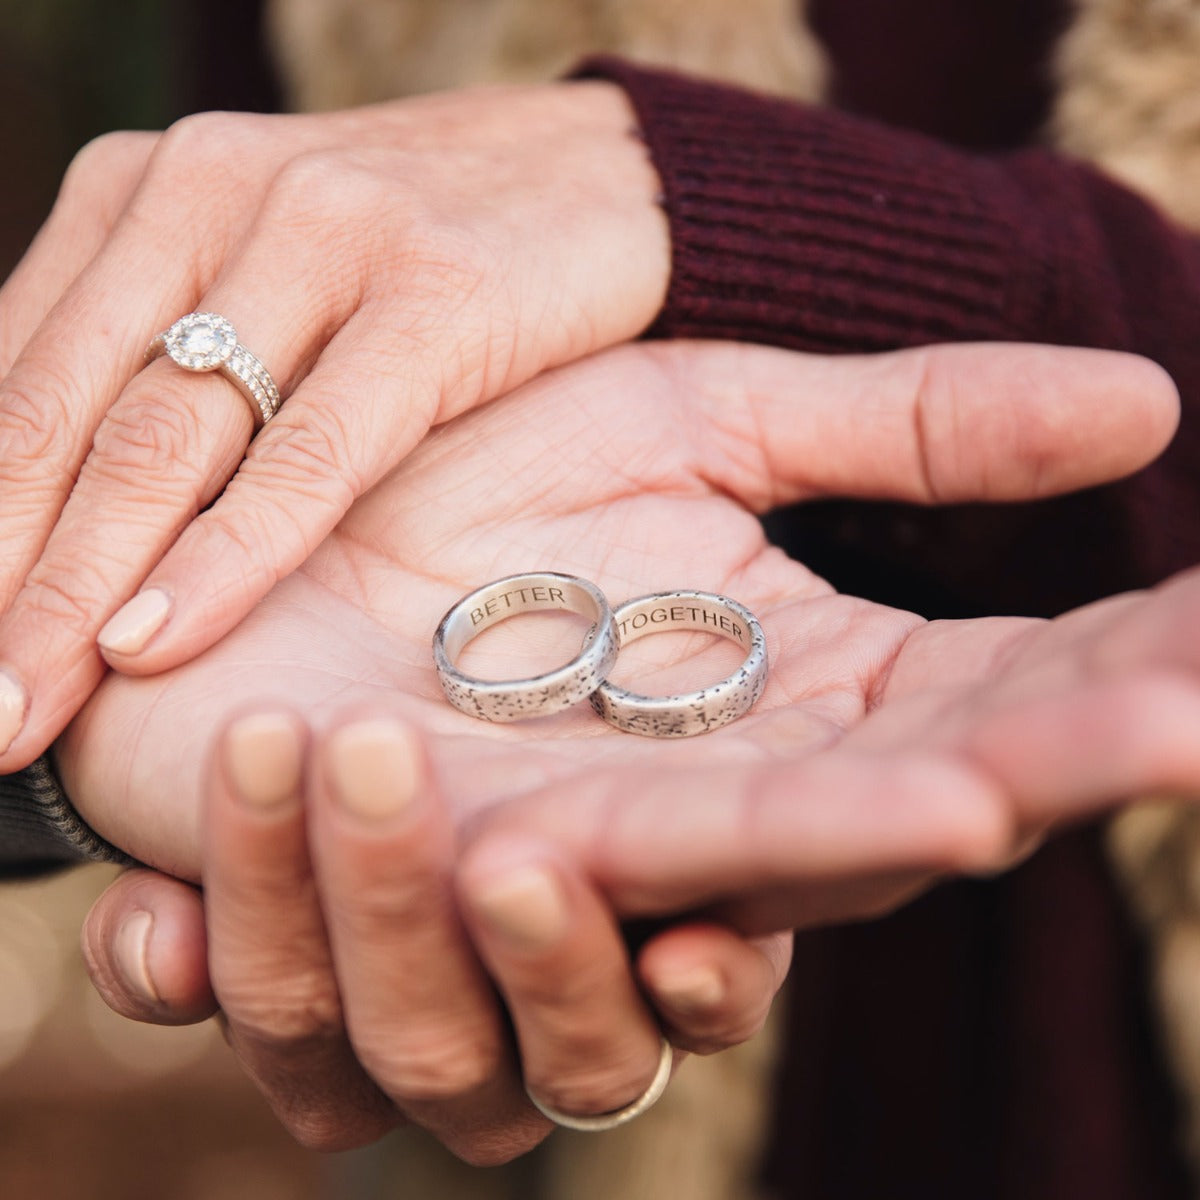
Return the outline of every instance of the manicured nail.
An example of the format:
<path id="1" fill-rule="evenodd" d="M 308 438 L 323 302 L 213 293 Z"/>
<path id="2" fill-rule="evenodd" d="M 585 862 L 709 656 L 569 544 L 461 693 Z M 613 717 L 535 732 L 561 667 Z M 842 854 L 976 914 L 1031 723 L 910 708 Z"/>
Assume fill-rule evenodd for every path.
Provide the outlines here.
<path id="1" fill-rule="evenodd" d="M 387 718 L 363 720 L 344 726 L 330 736 L 327 746 L 329 780 L 334 797 L 347 809 L 359 816 L 370 819 L 382 819 L 397 815 L 410 805 L 417 795 L 422 779 L 422 759 L 419 741 L 412 731 Z"/>
<path id="2" fill-rule="evenodd" d="M 114 939 L 114 948 L 117 966 L 129 991 L 150 1004 L 161 1005 L 161 999 L 150 972 L 148 963 L 150 938 L 153 926 L 153 917 L 149 912 L 141 911 L 131 915 L 120 925 Z"/>
<path id="3" fill-rule="evenodd" d="M 566 898 L 558 881 L 547 869 L 537 866 L 523 866 L 488 880 L 471 891 L 470 902 L 475 911 L 496 933 L 529 950 L 549 949 L 567 933 L 569 915 Z"/>
<path id="4" fill-rule="evenodd" d="M 0 753 L 6 752 L 20 732 L 24 724 L 28 705 L 28 699 L 24 688 L 8 671 L 0 670 Z"/>
<path id="5" fill-rule="evenodd" d="M 282 713 L 261 713 L 240 718 L 231 725 L 226 735 L 225 752 L 228 780 L 235 795 L 254 808 L 267 809 L 279 806 L 299 795 L 303 761 L 302 737 L 294 719 Z"/>
<path id="6" fill-rule="evenodd" d="M 97 640 L 102 649 L 122 655 L 139 654 L 164 624 L 171 612 L 171 599 L 165 591 L 157 588 L 149 588 L 134 596 L 111 617 L 98 634 Z"/>
<path id="7" fill-rule="evenodd" d="M 663 972 L 647 982 L 655 996 L 672 1009 L 683 1014 L 698 1014 L 715 1010 L 726 996 L 726 986 L 723 978 L 717 970 L 710 967 L 698 966 L 675 971 Z"/>

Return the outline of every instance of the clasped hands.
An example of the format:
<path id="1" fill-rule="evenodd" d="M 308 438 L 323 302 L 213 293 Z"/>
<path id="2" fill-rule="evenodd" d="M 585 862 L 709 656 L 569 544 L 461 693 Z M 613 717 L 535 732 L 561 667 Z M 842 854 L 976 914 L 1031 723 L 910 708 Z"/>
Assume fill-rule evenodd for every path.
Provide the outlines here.
<path id="1" fill-rule="evenodd" d="M 785 928 L 882 912 L 947 871 L 996 869 L 1050 827 L 1146 791 L 1197 790 L 1195 578 L 1057 620 L 937 623 L 840 595 L 764 542 L 755 513 L 823 494 L 932 501 L 1028 498 L 1110 479 L 1149 460 L 1169 438 L 1178 406 L 1162 372 L 1131 357 L 1040 348 L 968 347 L 834 361 L 738 346 L 633 346 L 585 358 L 641 332 L 663 305 L 671 254 L 655 176 L 620 89 L 595 83 L 463 93 L 320 117 L 193 117 L 162 136 L 116 135 L 82 153 L 31 252 L 0 292 L 0 743 L 0 770 L 17 770 L 51 744 L 67 791 L 100 833 L 164 874 L 129 872 L 99 904 L 85 934 L 94 975 L 111 1004 L 144 1020 L 200 1019 L 220 1004 L 234 1047 L 290 1129 L 313 1146 L 355 1145 L 410 1117 L 474 1162 L 511 1158 L 546 1134 L 522 1084 L 565 1111 L 603 1111 L 637 1096 L 654 1070 L 659 1026 L 682 1048 L 710 1051 L 755 1029 L 787 965 Z M 634 741 L 580 711 L 518 727 L 485 727 L 448 708 L 434 681 L 428 641 L 437 617 L 462 593 L 491 577 L 548 568 L 591 577 L 614 599 L 679 585 L 729 593 L 760 615 L 775 667 L 759 707 L 731 728 L 685 744 Z M 164 361 L 138 371 L 148 337 L 193 307 L 226 313 L 289 399 L 244 457 L 250 414 L 226 380 L 190 377 Z M 727 646 L 655 637 L 621 657 L 643 690 L 688 688 L 725 674 Z M 97 634 L 140 586 L 169 597 L 166 619 L 96 647 Z M 537 668 L 516 630 L 478 649 L 499 677 Z M 667 921 L 629 960 L 619 923 L 642 916 Z M 560 631 L 541 652 L 564 658 L 577 631 Z"/>
<path id="2" fill-rule="evenodd" d="M 314 1146 L 356 1145 L 408 1117 L 474 1162 L 502 1161 L 534 1145 L 550 1127 L 525 1100 L 523 1085 L 566 1112 L 599 1112 L 629 1102 L 653 1074 L 659 1025 L 681 1049 L 710 1050 L 742 1040 L 758 1026 L 788 964 L 784 929 L 881 913 L 948 872 L 998 869 L 1048 829 L 1148 791 L 1194 792 L 1200 782 L 1198 641 L 1191 620 L 1200 578 L 1184 577 L 1156 593 L 1114 599 L 1051 622 L 1018 619 L 936 622 L 839 594 L 766 542 L 754 513 L 791 501 L 841 493 L 932 501 L 1017 498 L 1082 485 L 1137 467 L 1169 438 L 1176 414 L 1175 392 L 1157 367 L 1126 355 L 1020 346 L 947 347 L 866 358 L 827 359 L 756 347 L 683 343 L 626 346 L 544 375 L 498 403 L 449 422 L 355 505 L 330 536 L 227 637 L 191 664 L 154 677 L 109 676 L 56 748 L 66 790 L 95 829 L 149 865 L 203 884 L 203 894 L 147 871 L 128 874 L 96 908 L 85 938 L 100 990 L 123 1012 L 158 1021 L 203 1016 L 219 1003 L 235 1050 L 293 1132 Z M 594 578 L 615 599 L 682 581 L 744 599 L 768 631 L 773 669 L 759 707 L 719 733 L 677 744 L 621 735 L 583 709 L 509 727 L 476 722 L 448 706 L 434 678 L 428 639 L 441 612 L 479 581 L 542 566 Z M 646 639 L 621 656 L 641 690 L 681 690 L 727 673 L 729 644 L 689 636 Z M 527 632 L 498 626 L 477 667 L 508 678 L 574 652 L 580 628 L 555 629 L 531 652 Z M 647 916 L 667 923 L 629 961 L 618 923 Z M 493 986 L 512 1017 L 514 1049 Z"/>

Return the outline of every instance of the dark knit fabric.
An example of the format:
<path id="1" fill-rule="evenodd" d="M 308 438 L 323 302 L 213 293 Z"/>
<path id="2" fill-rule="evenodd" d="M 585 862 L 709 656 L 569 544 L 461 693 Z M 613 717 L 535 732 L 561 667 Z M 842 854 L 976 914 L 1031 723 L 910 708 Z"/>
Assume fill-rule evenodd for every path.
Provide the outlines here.
<path id="1" fill-rule="evenodd" d="M 10 876 L 29 873 L 72 862 L 95 861 L 124 863 L 132 860 L 97 835 L 84 823 L 66 798 L 46 758 L 24 771 L 0 778 L 0 873 Z"/>

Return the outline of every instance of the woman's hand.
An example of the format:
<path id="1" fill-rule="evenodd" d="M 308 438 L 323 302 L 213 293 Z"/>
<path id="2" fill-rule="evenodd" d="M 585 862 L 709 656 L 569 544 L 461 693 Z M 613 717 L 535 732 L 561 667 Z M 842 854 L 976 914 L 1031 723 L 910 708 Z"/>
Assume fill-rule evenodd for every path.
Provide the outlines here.
<path id="1" fill-rule="evenodd" d="M 496 396 L 550 366 L 634 336 L 652 320 L 664 296 L 670 262 L 666 222 L 655 201 L 658 185 L 621 89 L 601 82 L 462 92 L 328 115 L 271 117 L 211 113 L 187 118 L 161 136 L 122 134 L 101 138 L 77 156 L 52 216 L 0 294 L 0 771 L 23 767 L 46 748 L 97 685 L 106 662 L 131 675 L 157 672 L 185 661 L 219 639 L 320 542 L 358 496 L 405 456 L 433 424 Z M 241 342 L 264 362 L 288 400 L 250 447 L 251 409 L 228 379 L 190 374 L 166 359 L 142 368 L 149 339 L 192 310 L 216 311 L 232 321 Z"/>
<path id="2" fill-rule="evenodd" d="M 1115 737 L 1099 756 L 1073 739 L 1071 765 L 1096 777 L 1025 814 L 1021 797 L 958 761 L 939 713 L 876 748 L 854 749 L 878 724 L 873 709 L 906 676 L 918 704 L 968 702 L 1001 651 L 1043 634 L 1040 621 L 927 626 L 914 616 L 841 596 L 766 543 L 752 511 L 792 499 L 848 491 L 923 500 L 1032 495 L 1101 479 L 1144 462 L 1171 433 L 1174 392 L 1157 368 L 1126 356 L 1025 347 L 959 347 L 862 359 L 825 360 L 752 347 L 626 347 L 536 381 L 504 404 L 450 423 L 358 504 L 302 570 L 283 581 L 230 638 L 187 667 L 151 679 L 109 678 L 60 745 L 59 765 L 69 791 L 96 829 L 151 864 L 205 883 L 209 903 L 217 1000 L 250 1034 L 233 1039 L 294 1130 L 309 1131 L 335 1108 L 360 1134 L 395 1116 L 347 1065 L 351 1049 L 387 1103 L 434 1128 L 464 1156 L 492 1160 L 524 1149 L 547 1128 L 524 1104 L 498 1018 L 479 1009 L 483 978 L 449 914 L 460 911 L 514 1018 L 527 1083 L 562 1108 L 587 1111 L 630 1099 L 646 1084 L 656 1057 L 649 1017 L 626 998 L 597 1015 L 571 986 L 573 929 L 616 988 L 628 986 L 622 947 L 587 875 L 592 872 L 624 914 L 731 900 L 733 918 L 776 901 L 776 886 L 806 890 L 808 920 L 876 912 L 937 872 L 993 866 L 1052 820 L 1112 801 L 1112 762 L 1130 743 Z M 465 591 L 493 577 L 543 567 L 592 577 L 614 600 L 675 585 L 727 592 L 762 618 L 775 665 L 758 708 L 731 728 L 684 744 L 620 735 L 584 708 L 518 726 L 483 725 L 449 707 L 434 678 L 428 639 L 440 614 Z M 710 926 L 643 949 L 636 965 L 666 1024 L 713 1045 L 753 1029 L 778 981 L 779 945 L 751 970 L 728 965 L 749 948 Z M 251 702 L 277 732 L 301 710 L 317 738 L 305 776 L 312 814 L 307 843 L 299 836 L 299 784 L 291 785 L 261 843 L 224 788 L 233 777 L 226 743 L 209 829 L 202 834 L 200 791 L 213 730 Z M 649 689 L 694 686 L 728 672 L 727 647 L 656 637 L 627 648 L 619 667 Z M 332 794 L 341 737 L 365 723 L 375 739 L 356 733 L 360 775 L 384 780 L 373 826 L 348 819 Z M 402 1031 L 447 1030 L 458 1075 L 434 1097 L 419 1061 L 382 1057 L 378 1047 L 413 1045 Z M 158 943 L 147 970 L 159 997 L 205 1002 L 203 976 Z M 480 670 L 511 678 L 534 670 L 529 643 L 502 625 L 478 649 Z M 123 1002 L 111 953 L 123 905 L 102 906 L 89 943 L 108 994 Z M 786 821 L 768 846 L 738 824 L 760 779 Z M 688 1022 L 674 1019 L 671 1000 L 687 977 L 709 1000 Z M 436 986 L 398 991 L 394 967 L 422 961 Z M 484 833 L 458 869 L 459 907 L 447 899 L 459 839 L 471 828 Z M 563 932 L 530 950 L 505 896 L 536 926 Z M 618 781 L 652 803 L 614 807 L 619 824 L 604 819 Z M 1152 756 L 1119 784 L 1152 784 L 1164 765 Z M 623 878 L 603 848 L 639 844 Z M 568 657 L 580 630 L 558 631 L 548 657 Z M 249 761 L 293 761 L 264 741 Z M 290 849 L 257 870 L 256 844 Z M 450 939 L 436 957 L 421 933 L 428 926 Z M 272 957 L 259 944 L 266 931 L 288 931 Z M 135 876 L 146 913 L 155 880 Z M 1071 664 L 1071 634 L 1049 647 Z M 314 1047 L 298 1081 L 296 1046 Z M 711 862 L 717 866 L 708 894 L 696 886 Z M 574 1035 L 604 1050 L 583 1055 Z"/>

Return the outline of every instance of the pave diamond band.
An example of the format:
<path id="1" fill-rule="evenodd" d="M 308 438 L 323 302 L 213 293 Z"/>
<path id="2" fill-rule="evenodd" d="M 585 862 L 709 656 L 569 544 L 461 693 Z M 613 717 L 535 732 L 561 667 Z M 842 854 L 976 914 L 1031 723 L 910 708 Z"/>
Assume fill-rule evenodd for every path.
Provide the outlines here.
<path id="1" fill-rule="evenodd" d="M 551 572 L 512 575 L 482 587 L 462 598 L 445 614 L 434 635 L 434 658 L 438 677 L 449 702 L 464 713 L 491 722 L 510 722 L 556 713 L 590 696 L 612 668 L 618 650 L 611 608 L 599 587 L 575 576 Z M 567 611 L 577 613 L 593 623 L 576 658 L 553 671 L 526 679 L 492 681 L 466 675 L 454 664 L 464 647 L 483 630 L 519 614 L 542 611 Z"/>
<path id="2" fill-rule="evenodd" d="M 603 719 L 623 731 L 652 737 L 679 738 L 709 732 L 742 717 L 757 701 L 765 685 L 768 667 L 765 637 L 757 619 L 746 607 L 724 595 L 689 590 L 663 592 L 630 600 L 615 609 L 614 618 L 621 647 L 652 633 L 680 630 L 696 630 L 715 634 L 733 641 L 746 651 L 746 657 L 737 671 L 723 680 L 691 693 L 663 696 L 637 694 L 606 681 L 602 682 L 590 698 L 592 706 Z"/>
<path id="3" fill-rule="evenodd" d="M 193 312 L 181 318 L 151 341 L 144 355 L 147 363 L 164 354 L 182 368 L 195 372 L 218 371 L 232 382 L 250 402 L 255 427 L 259 428 L 277 412 L 282 403 L 279 390 L 269 371 L 259 359 L 239 343 L 235 329 L 228 320 L 216 313 Z"/>

